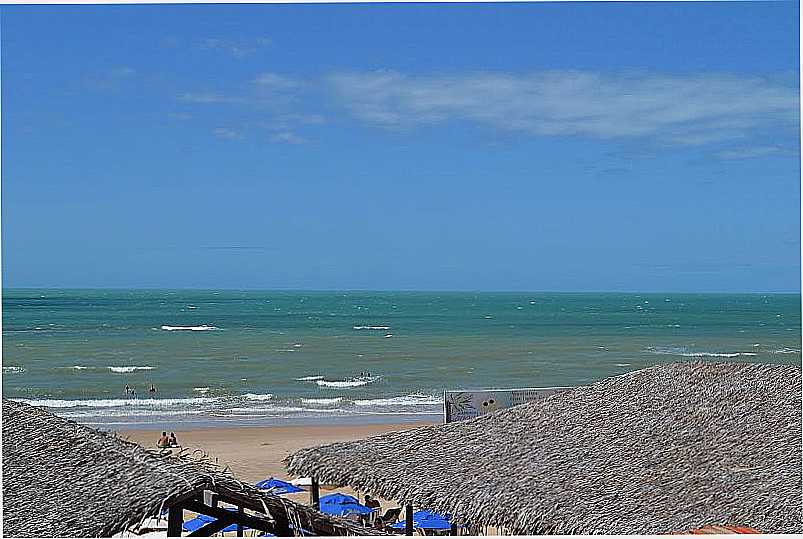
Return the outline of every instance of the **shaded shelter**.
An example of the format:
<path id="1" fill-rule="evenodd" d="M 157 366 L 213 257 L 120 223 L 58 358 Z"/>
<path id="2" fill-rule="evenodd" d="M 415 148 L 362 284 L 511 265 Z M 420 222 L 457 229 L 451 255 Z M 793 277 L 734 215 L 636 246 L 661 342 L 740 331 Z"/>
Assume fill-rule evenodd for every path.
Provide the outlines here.
<path id="1" fill-rule="evenodd" d="M 301 450 L 285 459 L 289 472 L 373 493 L 404 504 L 427 507 L 474 526 L 494 526 L 508 533 L 653 534 L 717 525 L 745 526 L 767 533 L 796 533 L 801 531 L 801 366 L 797 365 L 686 362 L 656 366 L 618 376 L 478 418 Z"/>
<path id="2" fill-rule="evenodd" d="M 369 535 L 377 533 L 357 524 L 323 514 L 310 508 L 265 492 L 240 481 L 212 461 L 184 451 L 176 454 L 148 450 L 136 444 L 56 416 L 43 409 L 3 398 L 2 422 L 3 478 L 3 535 L 15 537 L 106 537 L 126 530 L 167 510 L 168 532 L 174 536 L 180 534 L 184 509 L 213 517 L 217 520 L 197 531 L 199 535 L 208 535 L 234 523 L 283 536 L 295 535 L 294 530 L 303 528 L 319 535 Z M 218 502 L 238 506 L 238 511 L 229 511 L 217 506 Z"/>

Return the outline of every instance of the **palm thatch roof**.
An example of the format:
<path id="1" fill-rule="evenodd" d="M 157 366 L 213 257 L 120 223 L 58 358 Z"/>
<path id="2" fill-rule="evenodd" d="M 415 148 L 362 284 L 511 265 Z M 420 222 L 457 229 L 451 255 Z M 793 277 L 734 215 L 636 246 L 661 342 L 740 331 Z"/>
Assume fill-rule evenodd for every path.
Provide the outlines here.
<path id="1" fill-rule="evenodd" d="M 362 440 L 300 450 L 285 461 L 292 474 L 313 475 L 323 481 L 345 485 L 383 497 L 447 513 L 474 525 L 495 526 L 516 534 L 562 533 L 654 534 L 715 524 L 748 526 L 764 532 L 803 532 L 801 517 L 801 366 L 744 364 L 678 363 L 644 369 L 467 421 L 390 433 Z"/>
<path id="2" fill-rule="evenodd" d="M 260 491 L 254 487 L 239 481 L 209 460 L 195 458 L 190 454 L 171 455 L 147 450 L 138 445 L 55 416 L 42 409 L 3 399 L 2 423 L 3 477 L 3 513 L 4 535 L 16 537 L 106 537 L 137 524 L 147 517 L 158 515 L 162 510 L 207 490 L 212 490 L 242 502 L 243 506 L 259 510 L 287 530 L 289 525 L 327 535 L 370 535 L 376 532 L 342 519 L 333 518 L 296 503 Z"/>

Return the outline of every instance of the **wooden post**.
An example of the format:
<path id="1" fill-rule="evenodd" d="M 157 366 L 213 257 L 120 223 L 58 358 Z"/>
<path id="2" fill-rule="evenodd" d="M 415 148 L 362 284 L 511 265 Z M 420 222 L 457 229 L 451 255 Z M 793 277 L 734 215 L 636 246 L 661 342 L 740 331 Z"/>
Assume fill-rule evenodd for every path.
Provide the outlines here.
<path id="1" fill-rule="evenodd" d="M 243 527 L 242 523 L 238 521 L 236 528 L 236 536 L 238 537 L 242 537 L 243 535 Z M 242 504 L 237 506 L 237 511 L 239 515 L 243 515 L 244 511 Z"/>
<path id="2" fill-rule="evenodd" d="M 411 504 L 407 504 L 405 508 L 405 536 L 413 536 L 413 508 Z"/>
<path id="3" fill-rule="evenodd" d="M 457 536 L 458 534 L 458 527 L 456 523 L 452 523 L 450 527 L 450 535 L 453 536 Z"/>
<path id="4" fill-rule="evenodd" d="M 312 507 L 316 510 L 320 510 L 320 495 L 319 484 L 317 478 L 313 477 L 311 479 L 310 498 Z"/>
<path id="5" fill-rule="evenodd" d="M 183 513 L 183 508 L 179 505 L 174 505 L 169 508 L 168 513 L 168 522 L 167 537 L 182 537 Z"/>

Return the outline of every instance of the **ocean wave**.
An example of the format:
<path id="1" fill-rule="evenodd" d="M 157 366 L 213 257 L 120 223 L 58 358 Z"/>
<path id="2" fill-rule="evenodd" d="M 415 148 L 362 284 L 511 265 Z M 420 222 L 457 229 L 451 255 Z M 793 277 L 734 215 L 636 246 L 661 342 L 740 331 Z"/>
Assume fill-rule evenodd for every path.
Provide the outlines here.
<path id="1" fill-rule="evenodd" d="M 132 410 L 104 409 L 105 410 L 67 411 L 58 413 L 60 417 L 79 420 L 83 418 L 101 418 L 105 419 L 114 418 L 159 417 L 197 415 L 208 413 L 204 410 L 191 410 L 187 409 L 177 410 L 165 410 L 143 409 Z"/>
<path id="2" fill-rule="evenodd" d="M 62 399 L 13 399 L 34 406 L 38 406 L 52 408 L 78 408 L 82 407 L 101 408 L 135 407 L 146 408 L 154 408 L 180 406 L 204 404 L 216 402 L 218 398 L 202 397 L 194 398 L 176 398 L 154 399 L 78 399 L 74 400 Z"/>
<path id="3" fill-rule="evenodd" d="M 620 367 L 628 367 L 632 365 L 629 363 L 616 363 L 615 366 Z"/>
<path id="4" fill-rule="evenodd" d="M 771 353 L 776 354 L 799 354 L 801 351 L 798 349 L 784 347 L 784 348 L 777 350 L 772 351 Z"/>
<path id="5" fill-rule="evenodd" d="M 390 326 L 353 326 L 354 331 L 355 330 L 387 330 L 391 329 Z"/>
<path id="6" fill-rule="evenodd" d="M 750 352 L 720 352 L 690 351 L 685 347 L 648 347 L 647 351 L 651 353 L 662 355 L 676 355 L 684 357 L 710 357 L 733 358 L 743 356 L 756 356 L 758 353 Z"/>
<path id="7" fill-rule="evenodd" d="M 261 394 L 247 393 L 242 396 L 248 400 L 261 401 L 265 401 L 273 399 L 273 394 Z"/>
<path id="8" fill-rule="evenodd" d="M 313 375 L 294 379 L 297 381 L 314 381 L 321 380 L 325 377 L 318 375 Z"/>
<path id="9" fill-rule="evenodd" d="M 378 378 L 370 377 L 364 377 L 362 378 L 358 378 L 347 380 L 331 380 L 319 379 L 314 382 L 319 386 L 329 388 L 349 388 L 365 386 L 376 381 Z"/>
<path id="10" fill-rule="evenodd" d="M 332 398 L 302 398 L 301 400 L 302 404 L 332 405 L 342 402 L 344 399 L 344 397 L 336 397 Z"/>
<path id="11" fill-rule="evenodd" d="M 211 389 L 208 387 L 194 387 L 193 390 L 198 392 L 205 393 L 209 391 Z"/>
<path id="12" fill-rule="evenodd" d="M 137 371 L 141 371 L 154 370 L 156 367 L 148 366 L 109 366 L 109 371 L 117 373 L 131 373 Z"/>
<path id="13" fill-rule="evenodd" d="M 3 373 L 14 374 L 21 374 L 25 372 L 25 368 L 18 366 L 4 366 L 2 367 L 2 371 Z"/>
<path id="14" fill-rule="evenodd" d="M 224 410 L 220 412 L 224 414 L 228 413 L 241 414 L 270 413 L 294 413 L 306 411 L 307 409 L 295 406 L 287 406 L 275 405 L 277 406 L 259 407 L 237 407 Z"/>
<path id="15" fill-rule="evenodd" d="M 209 325 L 191 326 L 175 326 L 163 325 L 159 328 L 164 331 L 210 331 L 217 330 L 220 328 L 213 326 Z"/>
<path id="16" fill-rule="evenodd" d="M 376 406 L 380 407 L 385 406 L 411 406 L 434 405 L 439 405 L 443 403 L 441 398 L 434 396 L 415 394 L 412 395 L 373 399 L 354 400 L 355 406 Z"/>

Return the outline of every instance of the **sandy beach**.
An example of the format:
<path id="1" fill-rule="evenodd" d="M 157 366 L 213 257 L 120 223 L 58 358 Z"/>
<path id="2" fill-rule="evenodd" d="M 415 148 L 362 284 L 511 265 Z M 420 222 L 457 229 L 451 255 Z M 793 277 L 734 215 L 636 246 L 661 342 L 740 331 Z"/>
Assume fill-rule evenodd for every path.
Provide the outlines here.
<path id="1" fill-rule="evenodd" d="M 229 467 L 236 478 L 249 482 L 256 482 L 271 476 L 283 479 L 289 479 L 281 460 L 301 448 L 342 441 L 353 440 L 388 432 L 404 430 L 428 424 L 429 423 L 404 423 L 349 425 L 264 426 L 256 427 L 211 427 L 175 432 L 181 446 L 202 450 L 210 456 L 216 458 L 219 464 Z M 154 448 L 161 432 L 157 430 L 138 429 L 118 431 L 121 437 L 135 442 L 147 448 Z M 289 498 L 304 503 L 308 502 L 308 493 L 302 493 Z M 337 488 L 339 492 L 357 494 L 347 488 Z M 322 494 L 333 490 L 322 486 Z"/>

